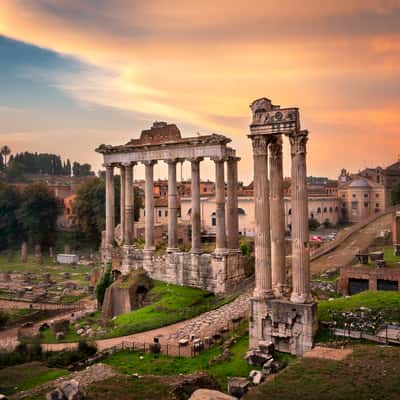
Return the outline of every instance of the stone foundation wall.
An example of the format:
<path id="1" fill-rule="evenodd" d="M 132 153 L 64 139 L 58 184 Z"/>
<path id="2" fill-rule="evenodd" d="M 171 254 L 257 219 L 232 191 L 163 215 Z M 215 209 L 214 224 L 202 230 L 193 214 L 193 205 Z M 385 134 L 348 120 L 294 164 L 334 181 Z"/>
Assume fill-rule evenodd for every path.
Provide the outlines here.
<path id="1" fill-rule="evenodd" d="M 233 291 L 240 286 L 240 285 L 252 269 L 254 262 L 254 258 L 242 256 L 240 252 L 230 252 L 223 255 L 205 254 L 195 254 L 187 252 L 175 252 L 156 257 L 132 246 L 123 246 L 121 249 L 122 254 L 121 273 L 126 274 L 132 270 L 144 269 L 152 278 L 166 282 L 184 286 L 189 286 L 201 288 L 216 293 L 221 293 Z"/>
<path id="2" fill-rule="evenodd" d="M 287 352 L 296 355 L 301 355 L 313 348 L 313 338 L 318 328 L 317 311 L 317 307 L 316 303 L 304 304 L 298 304 L 290 302 L 286 300 L 252 298 L 250 302 L 250 348 L 256 348 L 273 344 L 275 349 L 282 352 Z"/>

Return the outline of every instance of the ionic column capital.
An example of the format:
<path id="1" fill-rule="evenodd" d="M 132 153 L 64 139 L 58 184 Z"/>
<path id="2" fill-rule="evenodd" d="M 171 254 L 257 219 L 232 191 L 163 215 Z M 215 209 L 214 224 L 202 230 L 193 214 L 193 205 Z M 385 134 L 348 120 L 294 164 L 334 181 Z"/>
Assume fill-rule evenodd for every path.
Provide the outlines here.
<path id="1" fill-rule="evenodd" d="M 142 163 L 142 164 L 146 166 L 152 166 L 156 164 L 157 164 L 158 161 L 156 160 L 145 160 L 140 162 Z"/>
<path id="2" fill-rule="evenodd" d="M 227 162 L 230 163 L 236 163 L 240 161 L 241 159 L 240 157 L 236 156 L 230 156 L 228 157 L 227 158 Z"/>
<path id="3" fill-rule="evenodd" d="M 125 162 L 121 163 L 122 166 L 126 168 L 133 167 L 138 164 L 136 163 L 138 162 L 132 161 L 130 162 Z"/>
<path id="4" fill-rule="evenodd" d="M 306 146 L 308 139 L 308 133 L 307 129 L 302 131 L 296 132 L 290 135 L 289 136 L 290 145 L 291 149 L 291 154 L 292 156 L 298 154 L 305 154 L 306 152 Z"/>
<path id="5" fill-rule="evenodd" d="M 210 159 L 216 163 L 222 163 L 226 161 L 228 161 L 228 157 L 211 157 Z"/>
<path id="6" fill-rule="evenodd" d="M 202 157 L 191 157 L 193 158 L 188 158 L 188 161 L 192 163 L 192 164 L 199 163 L 205 159 Z"/>

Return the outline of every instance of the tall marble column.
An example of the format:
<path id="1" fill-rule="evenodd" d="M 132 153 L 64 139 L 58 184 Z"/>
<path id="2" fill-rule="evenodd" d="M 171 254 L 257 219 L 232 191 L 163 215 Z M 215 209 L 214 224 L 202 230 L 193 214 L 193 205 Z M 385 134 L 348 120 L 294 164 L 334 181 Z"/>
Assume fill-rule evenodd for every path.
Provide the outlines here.
<path id="1" fill-rule="evenodd" d="M 191 165 L 191 194 L 192 198 L 191 211 L 192 233 L 192 244 L 191 253 L 201 253 L 201 222 L 200 199 L 200 162 L 203 158 L 196 158 L 190 159 Z"/>
<path id="2" fill-rule="evenodd" d="M 256 224 L 255 235 L 255 284 L 254 297 L 259 298 L 273 298 L 272 286 L 271 265 L 270 217 L 269 200 L 268 163 L 268 144 L 271 138 L 267 136 L 257 135 L 248 135 L 252 139 L 254 166 L 254 183 L 255 215 Z"/>
<path id="3" fill-rule="evenodd" d="M 292 224 L 292 288 L 291 301 L 295 303 L 305 303 L 310 300 L 309 279 L 310 274 L 309 255 L 309 238 L 308 215 L 308 201 L 306 175 L 306 146 L 308 135 L 308 131 L 300 131 L 289 136 L 291 148 L 291 160 L 292 182 L 291 186 Z"/>
<path id="4" fill-rule="evenodd" d="M 133 167 L 136 163 L 130 163 L 125 165 L 125 222 L 124 241 L 125 245 L 132 245 L 133 243 L 134 216 L 134 209 L 133 176 Z"/>
<path id="5" fill-rule="evenodd" d="M 216 245 L 215 254 L 221 254 L 226 253 L 226 242 L 225 219 L 225 189 L 224 166 L 224 159 L 220 158 L 214 158 L 216 177 L 216 186 L 215 184 L 216 192 Z"/>
<path id="6" fill-rule="evenodd" d="M 106 257 L 105 255 L 106 262 L 112 262 L 112 249 L 114 242 L 115 215 L 115 204 L 114 181 L 114 169 L 113 165 L 106 165 L 106 235 L 105 239 L 106 251 Z"/>
<path id="7" fill-rule="evenodd" d="M 237 165 L 240 158 L 236 157 L 229 157 L 227 164 L 227 219 L 226 223 L 227 229 L 227 245 L 228 249 L 233 250 L 239 250 L 239 231 L 238 208 L 238 167 Z"/>
<path id="8" fill-rule="evenodd" d="M 144 250 L 147 252 L 152 252 L 154 249 L 154 200 L 153 196 L 154 184 L 154 164 L 158 161 L 146 161 L 142 163 L 145 165 L 145 245 Z"/>
<path id="9" fill-rule="evenodd" d="M 177 213 L 178 209 L 177 204 L 177 184 L 176 171 L 177 159 L 165 160 L 168 165 L 168 243 L 167 252 L 173 252 L 177 250 Z"/>
<path id="10" fill-rule="evenodd" d="M 120 165 L 120 222 L 121 240 L 124 241 L 125 225 L 125 167 L 122 165 Z"/>
<path id="11" fill-rule="evenodd" d="M 286 277 L 285 264 L 285 223 L 284 204 L 283 181 L 283 165 L 282 140 L 282 136 L 275 136 L 269 145 L 269 158 L 270 180 L 270 213 L 271 235 L 271 253 L 272 275 L 272 285 L 274 293 L 276 297 L 282 297 L 284 290 Z"/>

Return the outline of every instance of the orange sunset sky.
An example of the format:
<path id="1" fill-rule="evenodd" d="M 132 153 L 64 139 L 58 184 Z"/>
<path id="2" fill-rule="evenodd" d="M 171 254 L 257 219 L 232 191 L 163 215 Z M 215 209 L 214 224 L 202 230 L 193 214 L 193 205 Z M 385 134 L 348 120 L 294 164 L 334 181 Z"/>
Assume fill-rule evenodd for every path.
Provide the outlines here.
<path id="1" fill-rule="evenodd" d="M 310 130 L 308 174 L 337 177 L 342 166 L 354 172 L 367 166 L 385 166 L 397 161 L 400 150 L 400 0 L 297 1 L 282 0 L 246 1 L 194 1 L 20 0 L 1 0 L 0 8 L 0 144 L 8 144 L 13 151 L 54 152 L 81 162 L 91 162 L 96 171 L 101 165 L 101 158 L 93 149 L 100 143 L 123 144 L 157 119 L 176 123 L 185 135 L 215 132 L 230 136 L 241 158 L 239 178 L 249 183 L 252 170 L 250 141 L 246 136 L 250 119 L 249 103 L 257 97 L 267 96 L 276 104 L 300 107 L 303 127 Z M 213 178 L 212 164 L 205 162 L 202 177 Z M 159 164 L 156 177 L 166 177 L 165 167 Z M 142 171 L 139 167 L 137 177 L 141 177 Z"/>

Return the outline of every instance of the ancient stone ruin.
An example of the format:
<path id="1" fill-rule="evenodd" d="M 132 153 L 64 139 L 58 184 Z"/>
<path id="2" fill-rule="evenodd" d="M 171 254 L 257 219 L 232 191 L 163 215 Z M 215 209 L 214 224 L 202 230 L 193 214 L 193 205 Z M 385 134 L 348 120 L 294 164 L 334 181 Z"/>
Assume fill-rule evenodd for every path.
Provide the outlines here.
<path id="1" fill-rule="evenodd" d="M 299 108 L 283 108 L 272 104 L 268 98 L 261 98 L 251 103 L 252 119 L 249 136 L 253 147 L 256 228 L 255 243 L 255 290 L 250 306 L 250 348 L 267 349 L 272 343 L 277 350 L 300 355 L 312 348 L 314 335 L 317 329 L 317 307 L 310 294 L 308 206 L 306 179 L 306 145 L 308 137 L 308 131 L 300 129 Z M 282 158 L 282 136 L 288 136 L 290 142 L 291 156 L 292 202 L 292 284 L 290 288 L 286 281 L 284 241 L 285 239 L 284 220 L 283 173 Z"/>
<path id="2" fill-rule="evenodd" d="M 130 270 L 143 269 L 153 278 L 175 284 L 199 287 L 215 292 L 223 292 L 232 288 L 241 283 L 245 275 L 244 260 L 239 251 L 237 189 L 237 164 L 239 160 L 234 150 L 228 146 L 230 139 L 222 135 L 215 134 L 183 138 L 176 125 L 156 121 L 150 129 L 142 131 L 140 139 L 133 139 L 126 144 L 121 146 L 101 145 L 95 150 L 103 155 L 106 169 L 106 229 L 102 246 L 103 262 L 112 262 L 113 249 L 115 245 L 115 223 L 114 168 L 119 168 L 121 179 L 121 243 L 120 251 L 121 265 L 113 263 L 114 275 L 128 274 Z M 214 161 L 216 174 L 216 248 L 213 254 L 202 253 L 201 246 L 200 168 L 201 162 L 206 156 Z M 168 242 L 167 255 L 160 257 L 154 257 L 154 207 L 153 192 L 154 178 L 153 167 L 159 160 L 168 163 Z M 179 250 L 177 240 L 177 223 L 178 219 L 176 166 L 178 162 L 191 162 L 191 252 L 183 252 Z M 133 189 L 133 178 L 134 166 L 139 162 L 145 164 L 145 245 L 143 250 L 134 246 Z M 225 186 L 224 167 L 227 163 L 227 196 L 225 196 Z"/>

